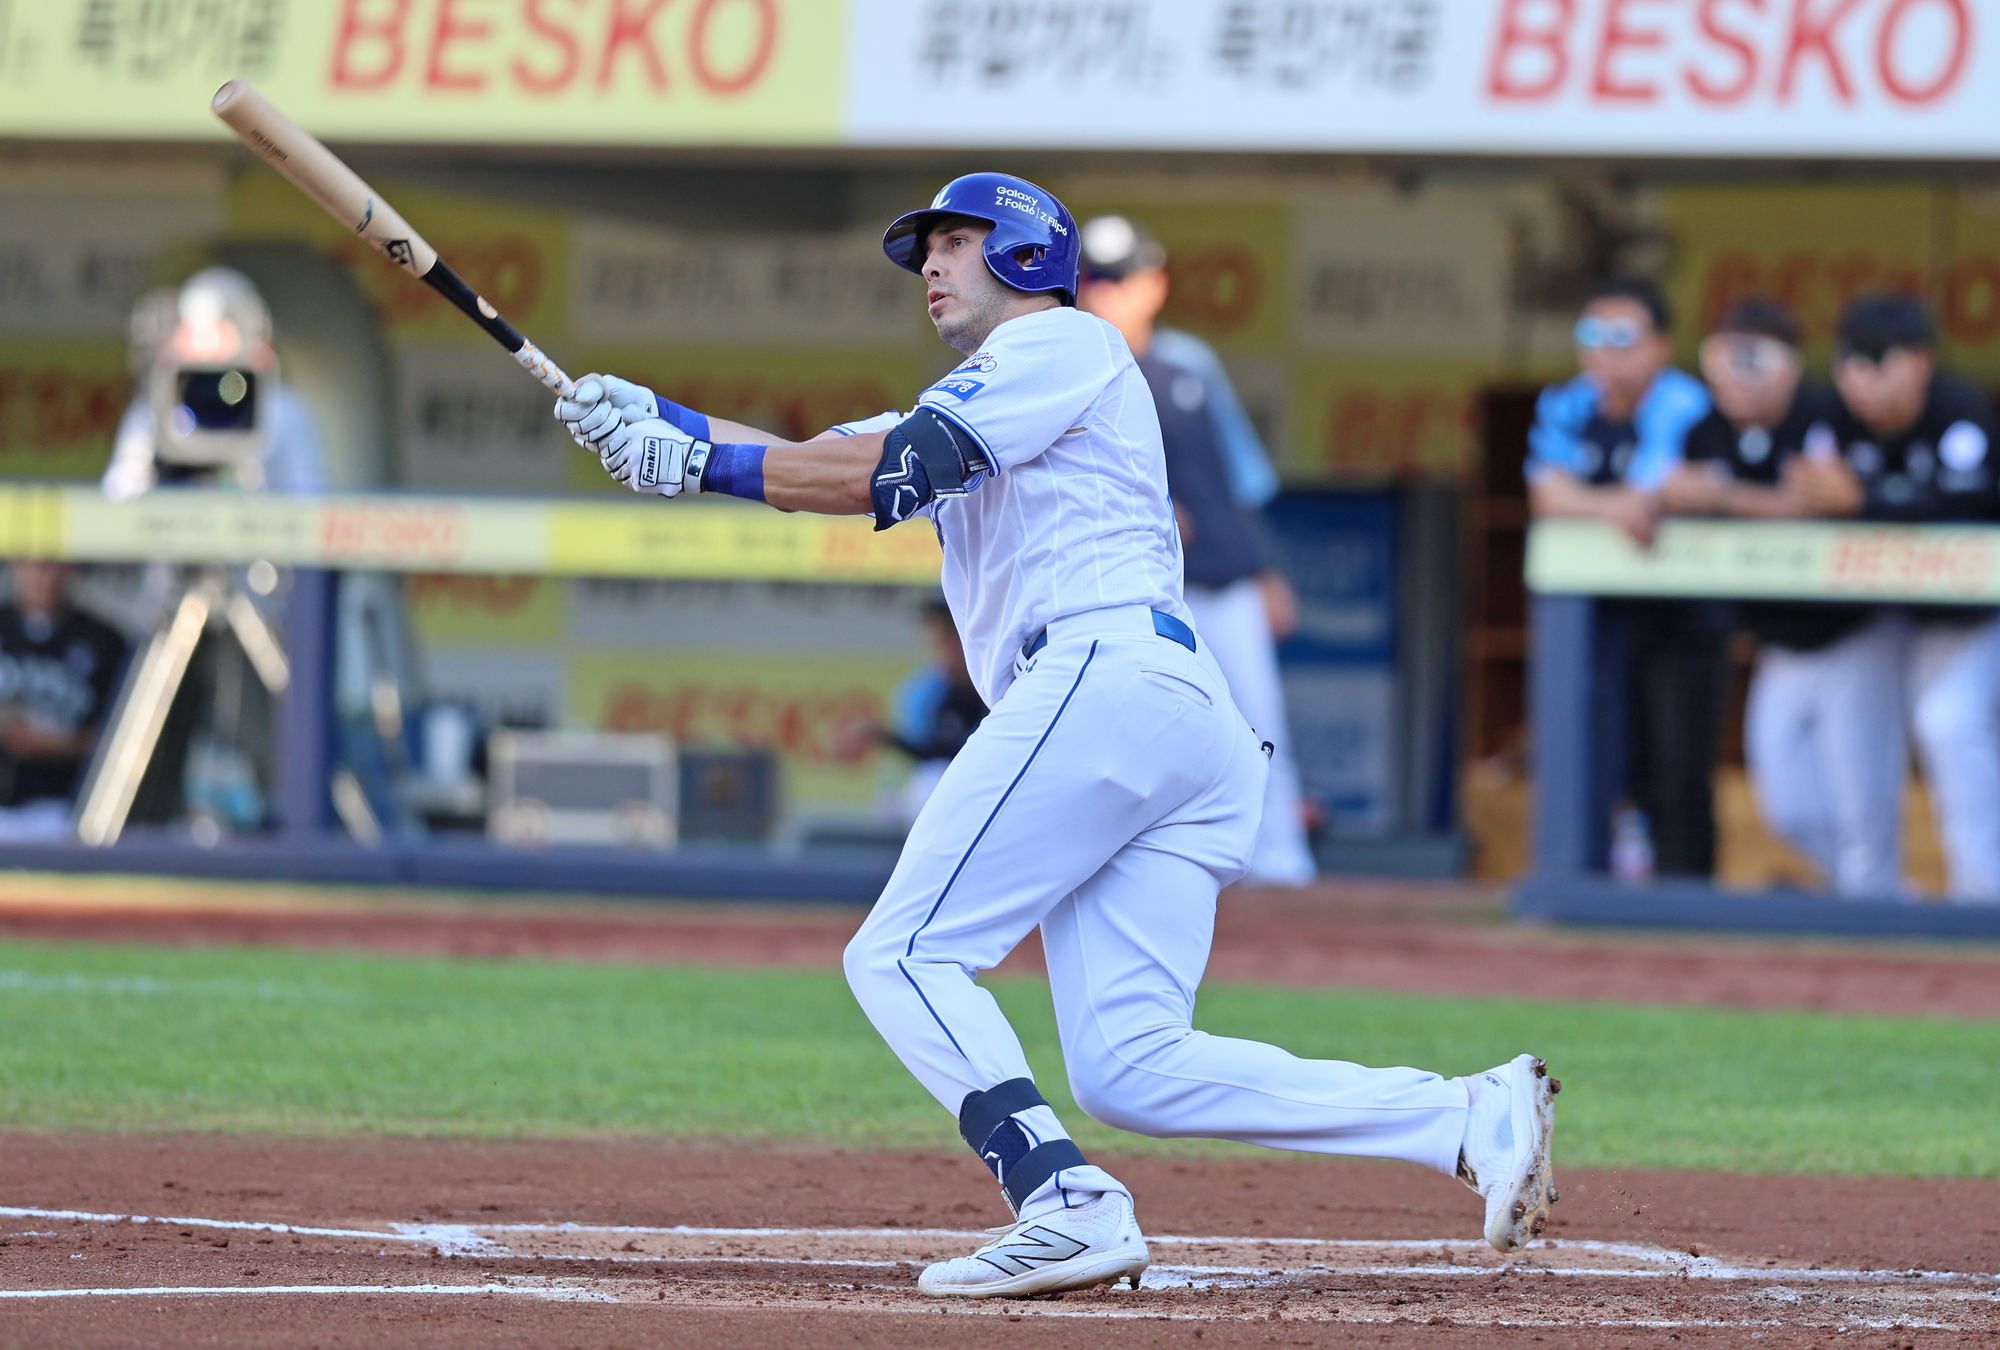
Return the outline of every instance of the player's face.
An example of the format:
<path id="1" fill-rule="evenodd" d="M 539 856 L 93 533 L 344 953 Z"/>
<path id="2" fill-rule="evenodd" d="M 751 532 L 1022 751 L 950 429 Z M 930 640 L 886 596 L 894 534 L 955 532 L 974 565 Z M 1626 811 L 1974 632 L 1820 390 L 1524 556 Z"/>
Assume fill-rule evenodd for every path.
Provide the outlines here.
<path id="1" fill-rule="evenodd" d="M 1593 302 L 1584 309 L 1575 330 L 1580 370 L 1598 384 L 1608 406 L 1630 412 L 1667 364 L 1671 353 L 1663 336 L 1655 330 L 1648 309 L 1635 299 L 1608 297 Z"/>
<path id="2" fill-rule="evenodd" d="M 1894 434 L 1906 428 L 1920 416 L 1934 367 L 1934 359 L 1930 350 L 1917 348 L 1895 348 L 1883 353 L 1878 361 L 1857 353 L 1837 356 L 1834 367 L 1835 384 L 1844 403 L 1860 421 L 1879 434 Z"/>
<path id="3" fill-rule="evenodd" d="M 1704 340 L 1700 352 L 1701 369 L 1721 413 L 1738 427 L 1771 426 L 1781 420 L 1792 401 L 1803 370 L 1797 351 L 1777 338 L 1745 333 L 1717 333 Z"/>
<path id="4" fill-rule="evenodd" d="M 70 569 L 63 563 L 36 561 L 20 561 L 13 565 L 13 586 L 15 599 L 20 608 L 31 613 L 52 613 L 62 606 Z"/>
<path id="5" fill-rule="evenodd" d="M 926 240 L 928 251 L 923 273 L 926 280 L 928 313 L 942 340 L 961 352 L 972 352 L 999 323 L 1012 316 L 1021 294 L 1006 287 L 990 271 L 983 256 L 983 243 L 992 228 L 981 221 L 948 220 L 932 230 Z"/>

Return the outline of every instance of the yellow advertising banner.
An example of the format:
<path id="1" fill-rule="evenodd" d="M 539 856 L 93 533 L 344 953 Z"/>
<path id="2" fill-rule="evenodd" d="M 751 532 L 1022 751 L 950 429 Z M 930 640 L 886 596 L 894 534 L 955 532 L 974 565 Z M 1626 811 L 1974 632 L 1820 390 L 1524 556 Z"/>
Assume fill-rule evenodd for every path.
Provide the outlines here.
<path id="1" fill-rule="evenodd" d="M 1167 252 L 1172 288 L 1160 322 L 1196 333 L 1219 348 L 1280 347 L 1291 337 L 1292 244 L 1292 205 L 1282 201 L 1189 200 L 1101 194 L 1087 189 L 1064 199 L 1080 222 L 1107 213 L 1126 214 L 1156 236 Z"/>
<path id="2" fill-rule="evenodd" d="M 1854 296 L 1881 289 L 1928 291 L 1932 279 L 1934 238 L 1939 194 L 1921 184 L 1675 188 L 1665 193 L 1665 209 L 1676 253 L 1671 297 L 1679 314 L 1683 349 L 1720 317 L 1732 301 L 1752 294 L 1770 295 L 1787 305 L 1799 318 L 1810 358 L 1822 364 L 1828 356 L 1839 311 Z"/>
<path id="3" fill-rule="evenodd" d="M 1469 470 L 1478 455 L 1478 393 L 1492 379 L 1490 370 L 1475 363 L 1324 360 L 1299 365 L 1291 382 L 1290 452 L 1279 466 L 1287 478 L 1302 481 L 1364 481 L 1453 478 Z"/>
<path id="4" fill-rule="evenodd" d="M 491 201 L 387 180 L 374 184 L 467 282 L 520 329 L 546 344 L 567 328 L 574 214 L 508 200 L 503 209 Z M 394 267 L 273 171 L 257 164 L 236 181 L 228 201 L 232 238 L 240 240 L 303 240 L 318 245 L 344 264 L 347 274 L 364 289 L 394 340 L 419 339 L 492 347 L 492 339 L 435 292 Z"/>
<path id="5" fill-rule="evenodd" d="M 1591 521 L 1558 520 L 1536 523 L 1529 534 L 1526 574 L 1530 589 L 1538 592 L 1647 596 L 1703 596 L 1813 600 L 1854 599 L 1991 605 L 2000 600 L 2000 530 L 1989 526 L 1880 526 L 1856 523 L 1671 521 L 1660 530 L 1651 548 L 1641 548 L 1615 527 Z"/>
<path id="6" fill-rule="evenodd" d="M 847 5 L 841 0 L 42 0 L 35 4 L 0 4 L 0 136 L 205 139 L 227 134 L 207 111 L 210 97 L 226 79 L 246 76 L 296 120 L 322 138 L 394 142 L 590 144 L 829 144 L 841 133 Z"/>
<path id="7" fill-rule="evenodd" d="M 846 656 L 818 651 L 775 660 L 771 652 L 732 652 L 707 649 L 698 652 L 646 651 L 583 653 L 570 661 L 566 724 L 619 732 L 664 732 L 678 745 L 763 750 L 775 754 L 784 768 L 784 808 L 843 807 L 850 815 L 857 799 L 865 800 L 881 778 L 883 762 L 869 731 L 887 719 L 893 691 L 915 664 L 906 657 Z"/>
<path id="8" fill-rule="evenodd" d="M 480 647 L 545 644 L 558 647 L 567 633 L 569 584 L 565 579 L 525 574 L 412 573 L 404 578 L 401 591 L 411 635 L 421 643 L 455 647 Z"/>
<path id="9" fill-rule="evenodd" d="M 39 342 L 19 341 L 0 342 L 0 477 L 31 479 L 96 479 L 107 465 L 118 424 L 132 395 L 124 343 L 115 341 Z"/>

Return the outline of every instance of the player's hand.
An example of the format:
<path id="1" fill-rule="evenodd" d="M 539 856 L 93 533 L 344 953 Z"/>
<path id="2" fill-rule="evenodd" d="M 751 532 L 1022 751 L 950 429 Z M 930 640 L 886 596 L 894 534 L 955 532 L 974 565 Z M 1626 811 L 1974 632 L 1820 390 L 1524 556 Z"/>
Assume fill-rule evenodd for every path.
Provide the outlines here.
<path id="1" fill-rule="evenodd" d="M 609 475 L 635 492 L 670 497 L 700 490 L 698 478 L 690 479 L 688 472 L 691 457 L 707 455 L 711 443 L 697 440 L 657 417 L 619 422 L 599 447 L 599 460 Z"/>
<path id="2" fill-rule="evenodd" d="M 1781 487 L 1810 515 L 1829 517 L 1846 517 L 1858 514 L 1864 504 L 1865 494 L 1859 479 L 1844 461 L 1837 458 L 1823 459 L 1811 456 L 1796 456 L 1785 461 Z"/>
<path id="3" fill-rule="evenodd" d="M 1654 495 L 1633 490 L 1624 490 L 1616 493 L 1607 505 L 1606 515 L 1610 522 L 1622 530 L 1641 548 L 1650 548 L 1656 534 L 1660 514 L 1658 500 Z"/>
<path id="4" fill-rule="evenodd" d="M 591 373 L 578 380 L 571 398 L 558 398 L 554 414 L 579 444 L 601 453 L 606 438 L 622 424 L 658 415 L 657 395 L 644 386 L 610 375 Z"/>
<path id="5" fill-rule="evenodd" d="M 1673 468 L 1659 490 L 1659 505 L 1664 513 L 1686 515 L 1719 514 L 1723 512 L 1725 483 L 1722 476 L 1704 466 L 1682 463 Z"/>
<path id="6" fill-rule="evenodd" d="M 1258 574 L 1257 581 L 1273 639 L 1282 642 L 1297 632 L 1300 621 L 1300 604 L 1296 593 L 1282 574 L 1270 569 Z"/>

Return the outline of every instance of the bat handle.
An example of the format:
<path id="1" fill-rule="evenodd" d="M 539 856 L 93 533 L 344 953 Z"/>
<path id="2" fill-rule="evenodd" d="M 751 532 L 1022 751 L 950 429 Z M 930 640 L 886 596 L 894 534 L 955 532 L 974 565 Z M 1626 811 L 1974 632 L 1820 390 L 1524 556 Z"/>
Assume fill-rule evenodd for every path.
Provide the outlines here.
<path id="1" fill-rule="evenodd" d="M 561 397 L 567 398 L 573 396 L 575 387 L 569 376 L 531 341 L 523 339 L 522 346 L 512 354 L 517 362 L 547 388 Z"/>

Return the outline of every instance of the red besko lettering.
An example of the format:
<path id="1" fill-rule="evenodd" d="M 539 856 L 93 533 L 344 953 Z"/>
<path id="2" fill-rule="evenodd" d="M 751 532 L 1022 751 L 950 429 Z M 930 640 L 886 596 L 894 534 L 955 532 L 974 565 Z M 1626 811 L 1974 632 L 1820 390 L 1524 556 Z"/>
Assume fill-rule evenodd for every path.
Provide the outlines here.
<path id="1" fill-rule="evenodd" d="M 331 80 L 336 89 L 379 89 L 391 83 L 401 70 L 404 58 L 402 31 L 409 14 L 409 0 L 386 0 L 386 4 L 369 0 L 343 0 L 340 21 L 335 32 Z M 357 64 L 357 49 L 368 51 L 377 58 L 374 64 L 364 69 Z"/>
<path id="2" fill-rule="evenodd" d="M 1971 17 L 1964 0 L 1895 0 L 1879 25 L 1876 40 L 1876 63 L 1879 80 L 1892 97 L 1905 104 L 1918 105 L 1935 102 L 1957 85 L 1971 52 Z M 1904 34 L 1904 24 L 1917 9 L 1942 10 L 1952 25 L 1952 37 L 1945 47 L 1945 62 L 1927 83 L 1919 83 L 1897 62 L 1897 54 L 1908 49 L 1899 40 Z"/>
<path id="3" fill-rule="evenodd" d="M 531 67 L 525 54 L 515 57 L 511 67 L 515 80 L 524 91 L 538 95 L 552 94 L 569 85 L 574 80 L 582 61 L 582 45 L 574 31 L 558 26 L 543 13 L 551 3 L 562 3 L 574 12 L 581 0 L 527 0 L 524 16 L 526 25 L 537 37 L 548 40 L 538 46 L 554 46 L 561 51 L 560 62 L 551 73 L 543 74 Z"/>
<path id="4" fill-rule="evenodd" d="M 1702 0 L 1697 17 L 1699 31 L 1714 46 L 1732 56 L 1733 72 L 1725 79 L 1711 79 L 1705 69 L 1690 65 L 1686 75 L 1687 88 L 1700 101 L 1713 104 L 1737 102 L 1749 94 L 1754 84 L 1758 66 L 1757 49 L 1743 32 L 1722 27 L 1722 15 L 1725 8 L 1750 9 L 1762 15 L 1766 0 Z"/>
<path id="5" fill-rule="evenodd" d="M 1658 101 L 1660 92 L 1657 83 L 1620 81 L 1613 64 L 1622 51 L 1656 51 L 1666 45 L 1666 34 L 1660 28 L 1641 28 L 1630 26 L 1625 10 L 1638 5 L 1658 5 L 1662 0 L 1606 0 L 1602 39 L 1598 49 L 1593 88 L 1594 97 L 1607 102 L 1653 103 Z"/>
<path id="6" fill-rule="evenodd" d="M 1787 103 L 1793 98 L 1799 73 L 1809 52 L 1816 54 L 1841 102 L 1852 103 L 1855 95 L 1837 44 L 1839 29 L 1858 8 L 1861 0 L 1831 0 L 1830 7 L 1820 8 L 1820 0 L 1795 0 L 1789 37 L 1777 86 L 1777 99 Z"/>
<path id="7" fill-rule="evenodd" d="M 1500 27 L 1495 39 L 1488 74 L 1488 95 L 1495 100 L 1530 101 L 1545 99 L 1558 91 L 1566 78 L 1569 66 L 1566 36 L 1576 17 L 1575 0 L 1505 0 Z M 1530 53 L 1527 63 L 1535 73 L 1524 75 L 1517 66 L 1516 52 Z M 1529 15 L 1544 16 L 1544 23 L 1537 28 L 1529 25 Z M 1539 52 L 1539 64 L 1532 54 Z"/>
<path id="8" fill-rule="evenodd" d="M 600 90 L 609 88 L 621 52 L 628 47 L 637 47 L 636 55 L 642 59 L 651 88 L 663 91 L 669 87 L 667 71 L 652 37 L 651 25 L 669 0 L 647 0 L 636 15 L 629 11 L 628 0 L 615 0 L 611 22 L 607 30 L 598 68 L 596 84 Z"/>
<path id="9" fill-rule="evenodd" d="M 438 9 L 431 39 L 431 45 L 426 74 L 426 84 L 433 90 L 475 92 L 487 87 L 485 75 L 477 70 L 461 73 L 446 71 L 445 64 L 447 51 L 452 44 L 461 40 L 482 40 L 490 37 L 493 30 L 491 22 L 459 23 L 454 13 L 460 0 L 438 0 Z"/>

